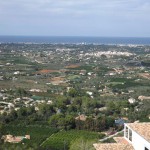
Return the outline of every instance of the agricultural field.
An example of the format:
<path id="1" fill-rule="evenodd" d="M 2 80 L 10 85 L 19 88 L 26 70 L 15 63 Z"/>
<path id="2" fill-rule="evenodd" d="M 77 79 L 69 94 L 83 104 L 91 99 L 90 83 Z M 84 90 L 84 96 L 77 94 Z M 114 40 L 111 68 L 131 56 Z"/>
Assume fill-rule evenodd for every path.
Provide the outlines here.
<path id="1" fill-rule="evenodd" d="M 8 125 L 4 126 L 3 130 L 3 134 L 5 135 L 10 134 L 16 136 L 21 136 L 30 135 L 31 140 L 24 140 L 23 143 L 25 143 L 26 146 L 31 147 L 35 146 L 40 147 L 40 146 L 44 140 L 53 134 L 59 131 L 57 130 L 59 129 L 49 127 L 47 126 L 41 126 L 37 125 L 33 126 L 21 126 L 9 125 L 7 126 Z M 14 144 L 9 144 L 12 145 Z M 21 145 L 20 143 L 19 145 Z M 7 143 L 6 144 L 7 146 Z"/>
<path id="2" fill-rule="evenodd" d="M 8 43 L 0 44 L 0 137 L 7 134 L 17 135 L 23 136 L 27 134 L 31 136 L 30 140 L 23 141 L 24 145 L 22 143 L 18 144 L 5 143 L 0 140 L 1 144 L 4 148 L 0 148 L 0 150 L 29 150 L 79 150 L 72 147 L 87 145 L 91 145 L 103 136 L 100 132 L 108 131 L 112 128 L 118 129 L 114 121 L 120 118 L 126 118 L 128 122 L 133 122 L 137 120 L 149 120 L 150 109 L 150 75 L 149 58 L 150 46 L 134 46 L 112 45 L 101 45 L 51 44 L 38 44 L 18 43 L 14 44 Z M 80 150 L 92 150 L 93 149 L 85 147 Z M 146 97 L 143 100 L 139 97 Z"/>
<path id="3" fill-rule="evenodd" d="M 96 132 L 92 132 L 80 130 L 72 130 L 68 131 L 61 131 L 57 133 L 52 135 L 44 142 L 43 141 L 42 147 L 52 150 L 64 150 L 64 146 L 66 150 L 68 150 L 72 141 L 76 141 L 75 140 L 80 138 L 85 139 L 89 141 L 96 141 L 101 138 L 103 137 L 103 135 Z"/>

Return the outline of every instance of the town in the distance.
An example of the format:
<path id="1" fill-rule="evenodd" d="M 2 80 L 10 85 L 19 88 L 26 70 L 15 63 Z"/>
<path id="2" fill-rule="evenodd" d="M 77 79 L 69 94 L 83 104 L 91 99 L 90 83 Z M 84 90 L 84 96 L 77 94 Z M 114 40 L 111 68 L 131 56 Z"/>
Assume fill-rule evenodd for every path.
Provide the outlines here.
<path id="1" fill-rule="evenodd" d="M 0 46 L 0 149 L 5 150 L 95 150 L 121 150 L 125 149 L 130 150 L 150 150 L 150 46 L 146 45 L 105 45 L 78 43 L 80 44 L 53 44 L 21 43 L 1 43 Z"/>

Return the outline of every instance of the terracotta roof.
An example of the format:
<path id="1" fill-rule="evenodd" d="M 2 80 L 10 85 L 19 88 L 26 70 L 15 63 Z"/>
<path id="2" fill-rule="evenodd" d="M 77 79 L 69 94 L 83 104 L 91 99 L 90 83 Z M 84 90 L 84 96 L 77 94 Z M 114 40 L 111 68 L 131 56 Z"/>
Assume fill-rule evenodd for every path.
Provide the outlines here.
<path id="1" fill-rule="evenodd" d="M 82 114 L 83 115 L 80 115 L 74 119 L 78 120 L 85 121 L 87 117 L 88 116 L 86 116 Z"/>
<path id="2" fill-rule="evenodd" d="M 131 146 L 133 145 L 127 144 L 122 144 L 114 143 L 110 143 L 108 144 L 93 144 L 94 148 L 97 150 L 133 150 L 135 149 Z"/>
<path id="3" fill-rule="evenodd" d="M 9 139 L 8 142 L 13 143 L 18 143 L 22 141 L 22 138 L 11 138 L 13 139 Z"/>
<path id="4" fill-rule="evenodd" d="M 4 139 L 4 142 L 17 143 L 21 142 L 24 138 L 29 139 L 30 139 L 30 135 L 22 136 L 18 136 L 8 135 L 4 135 L 3 134 L 2 139 Z"/>
<path id="5" fill-rule="evenodd" d="M 150 99 L 150 96 L 142 96 L 142 95 L 137 98 L 140 100 L 146 100 Z"/>
<path id="6" fill-rule="evenodd" d="M 150 142 L 150 123 L 127 123 L 127 124 L 130 128 L 141 136 L 146 140 L 149 142 Z"/>
<path id="7" fill-rule="evenodd" d="M 122 144 L 129 144 L 129 142 L 123 137 L 115 137 L 113 138 L 117 143 Z"/>

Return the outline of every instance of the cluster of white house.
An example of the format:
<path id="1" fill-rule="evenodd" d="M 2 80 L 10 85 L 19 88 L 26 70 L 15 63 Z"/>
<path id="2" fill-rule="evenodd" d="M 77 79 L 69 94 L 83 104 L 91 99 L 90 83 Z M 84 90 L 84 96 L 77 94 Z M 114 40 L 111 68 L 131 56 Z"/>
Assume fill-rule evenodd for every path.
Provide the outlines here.
<path id="1" fill-rule="evenodd" d="M 22 106 L 28 107 L 33 106 L 34 106 L 36 111 L 37 111 L 39 110 L 38 105 L 43 103 L 48 104 L 49 104 L 49 105 L 53 103 L 52 100 L 46 100 L 48 101 L 42 100 L 35 100 L 29 97 L 23 97 L 21 98 L 19 97 L 15 99 L 10 102 L 5 101 L 9 98 L 7 97 L 3 97 L 3 101 L 0 100 L 0 114 L 7 113 L 7 114 L 11 112 L 12 110 L 16 110 L 16 111 L 20 109 L 20 106 L 16 106 L 19 105 L 21 102 Z"/>

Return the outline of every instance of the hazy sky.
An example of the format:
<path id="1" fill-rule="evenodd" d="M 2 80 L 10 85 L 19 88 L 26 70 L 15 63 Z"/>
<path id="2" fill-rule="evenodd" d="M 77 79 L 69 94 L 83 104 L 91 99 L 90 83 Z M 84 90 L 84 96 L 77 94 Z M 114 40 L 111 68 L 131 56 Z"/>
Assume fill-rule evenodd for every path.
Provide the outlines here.
<path id="1" fill-rule="evenodd" d="M 37 35 L 60 36 L 58 35 L 65 36 L 109 36 L 146 37 L 150 37 L 150 0 L 0 0 L 0 35 Z"/>

